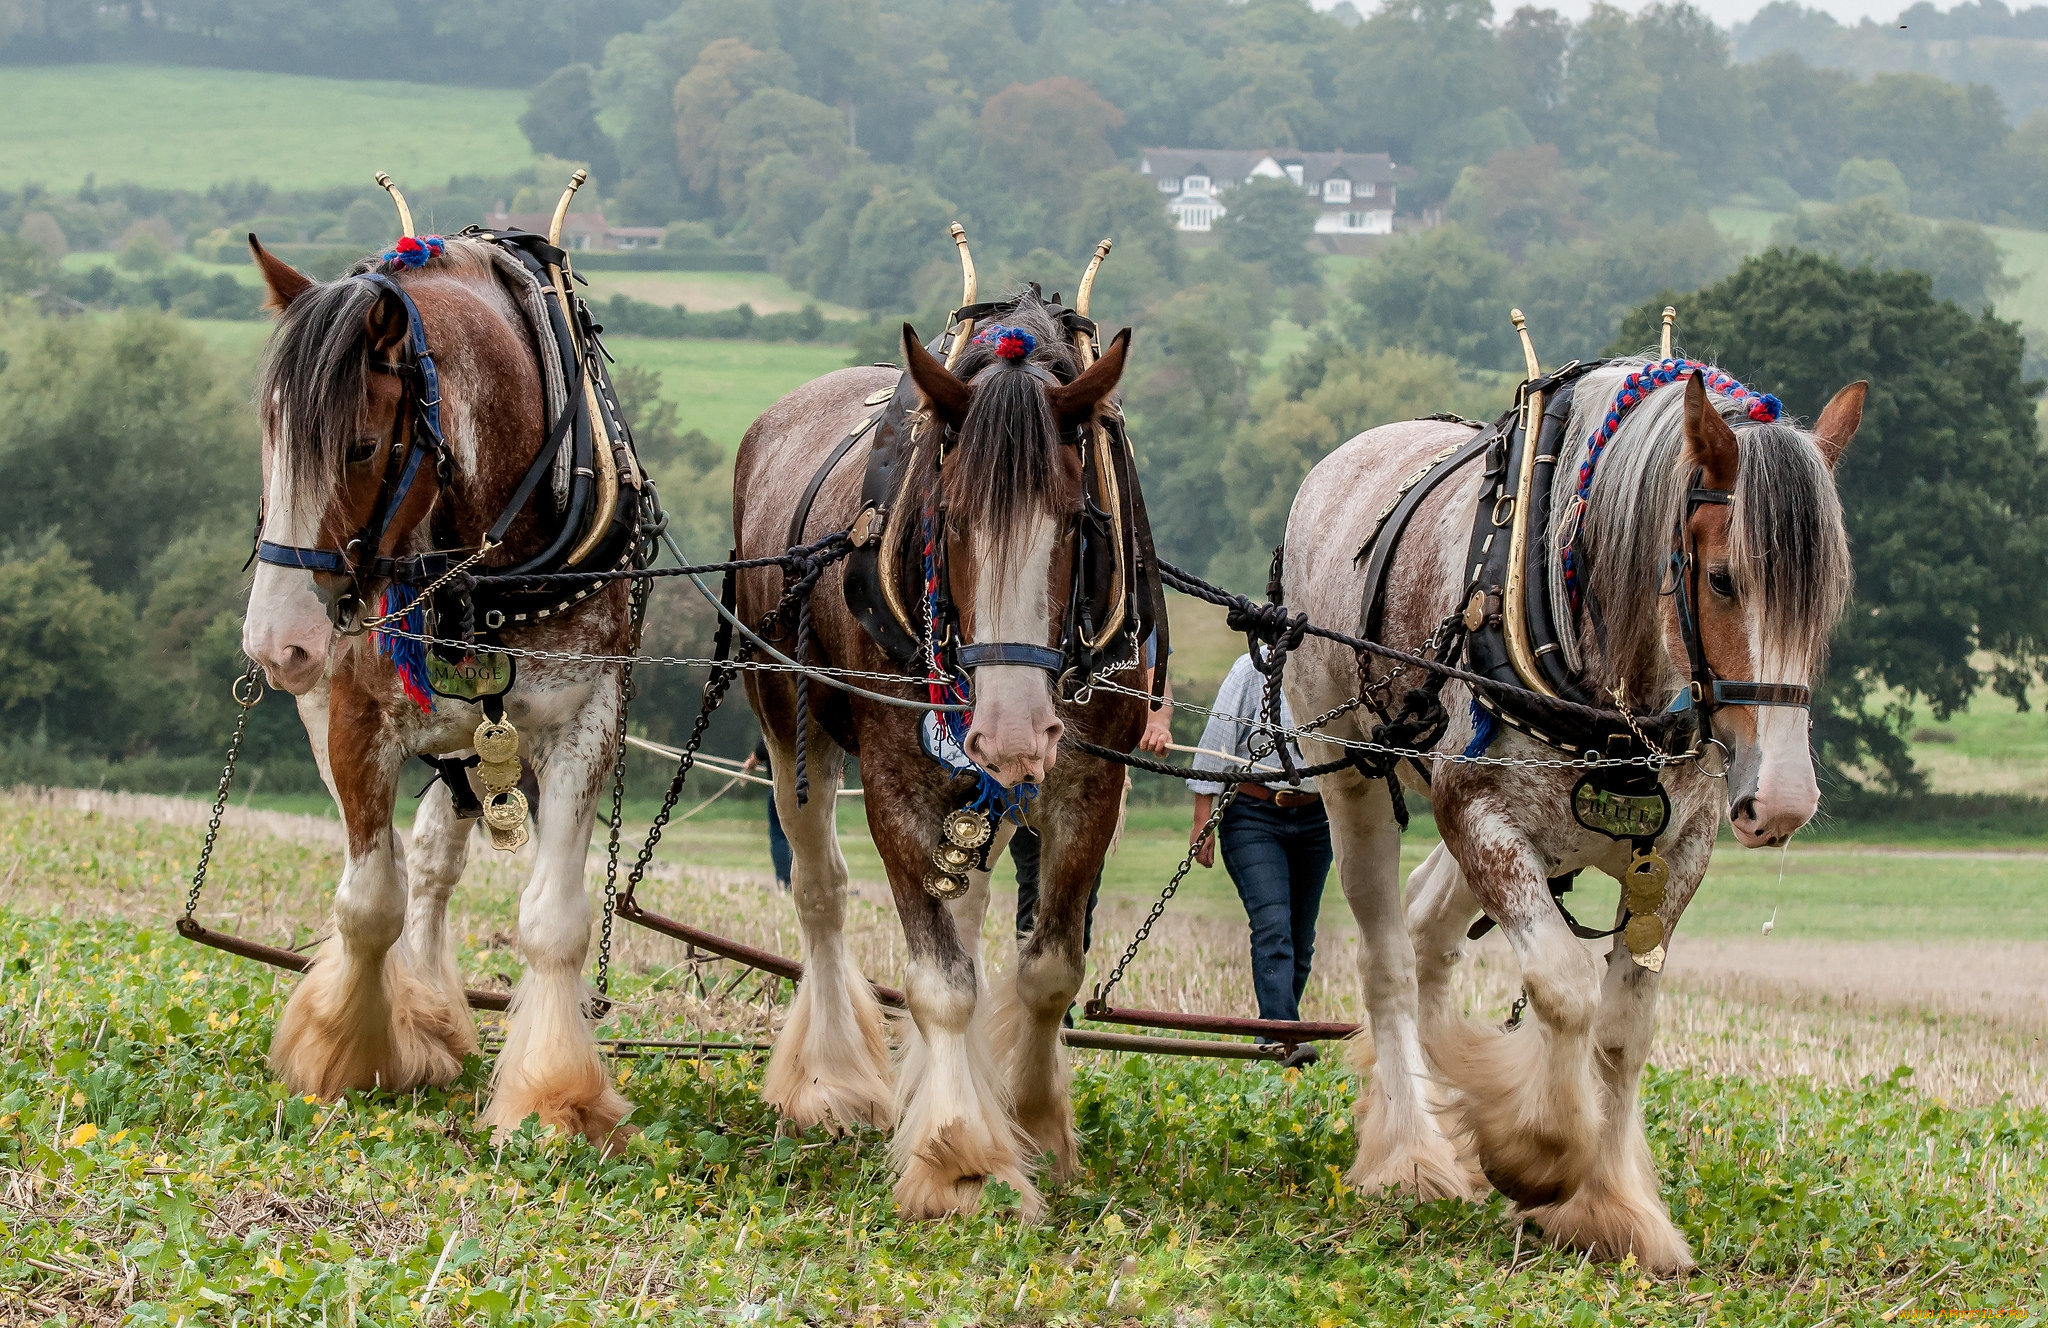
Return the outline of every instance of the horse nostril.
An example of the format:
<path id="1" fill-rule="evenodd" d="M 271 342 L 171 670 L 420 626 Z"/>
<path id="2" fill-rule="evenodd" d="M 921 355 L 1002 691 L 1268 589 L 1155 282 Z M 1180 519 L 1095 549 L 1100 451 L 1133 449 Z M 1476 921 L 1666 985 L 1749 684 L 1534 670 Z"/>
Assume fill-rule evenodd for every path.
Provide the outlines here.
<path id="1" fill-rule="evenodd" d="M 1754 796 L 1747 796 L 1740 799 L 1732 806 L 1730 811 L 1731 821 L 1738 822 L 1756 820 L 1756 809 Z"/>

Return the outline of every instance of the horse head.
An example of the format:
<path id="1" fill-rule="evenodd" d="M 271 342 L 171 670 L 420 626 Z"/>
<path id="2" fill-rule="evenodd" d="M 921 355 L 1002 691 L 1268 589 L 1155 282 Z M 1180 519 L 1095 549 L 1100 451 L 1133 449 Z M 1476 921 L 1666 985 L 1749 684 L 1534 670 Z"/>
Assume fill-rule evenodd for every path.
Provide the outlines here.
<path id="1" fill-rule="evenodd" d="M 1116 388 L 1128 354 L 1129 330 L 1119 333 L 1096 362 L 1084 369 L 1059 325 L 1033 296 L 1027 295 L 967 346 L 952 370 L 926 350 L 907 323 L 903 331 L 908 366 L 943 459 L 926 510 L 942 543 L 946 589 L 957 610 L 962 646 L 1000 643 L 1058 647 L 1053 628 L 1071 576 L 1070 544 L 1087 507 L 1078 432 Z M 1063 726 L 1054 709 L 1053 673 L 1035 664 L 987 662 L 970 668 L 974 711 L 964 744 L 967 755 L 1006 787 L 1038 782 L 1054 764 Z M 905 523 L 905 538 L 922 542 L 917 523 Z"/>
<path id="2" fill-rule="evenodd" d="M 1699 710 L 1704 731 L 1725 755 L 1728 815 L 1738 839 L 1748 847 L 1780 845 L 1811 819 L 1819 804 L 1804 691 L 1818 672 L 1851 586 L 1851 565 L 1833 471 L 1860 424 L 1868 384 L 1855 382 L 1836 393 L 1810 431 L 1778 420 L 1775 399 L 1762 398 L 1722 375 L 1688 371 L 1681 392 L 1650 392 L 1590 460 L 1584 421 L 1600 419 L 1615 399 L 1620 376 L 1645 366 L 1631 360 L 1586 377 L 1573 417 L 1578 464 L 1559 467 L 1559 506 L 1584 498 L 1574 550 L 1586 565 L 1584 602 L 1570 646 L 1603 686 L 1619 688 L 1639 702 L 1679 695 Z"/>
<path id="3" fill-rule="evenodd" d="M 258 561 L 243 636 L 243 651 L 264 668 L 272 685 L 300 695 L 316 685 L 325 671 L 335 633 L 353 631 L 391 582 L 388 562 L 420 542 L 428 513 L 441 509 L 463 536 L 475 522 L 461 502 L 442 503 L 454 477 L 478 464 L 478 434 L 511 422 L 491 398 L 537 402 L 540 388 L 530 355 L 520 355 L 486 259 L 451 241 L 437 264 L 410 273 L 406 262 L 367 263 L 338 281 L 317 284 L 271 255 L 249 237 L 278 318 L 257 388 L 262 432 L 263 500 Z M 426 334 L 444 351 L 438 379 L 429 379 L 421 363 Z M 494 332 L 511 341 L 509 359 L 491 340 Z M 425 406 L 438 404 L 439 437 Z M 411 319 L 416 309 L 423 334 L 416 344 Z"/>
<path id="4" fill-rule="evenodd" d="M 1809 685 L 1824 662 L 1826 644 L 1849 590 L 1849 566 L 1841 512 L 1832 482 L 1835 466 L 1860 424 L 1868 384 L 1856 382 L 1836 392 L 1811 431 L 1772 424 L 1744 430 L 1748 445 L 1709 400 L 1701 375 L 1694 373 L 1685 387 L 1683 472 L 1699 475 L 1700 488 L 1733 494 L 1729 504 L 1701 503 L 1682 517 L 1698 568 L 1696 611 L 1700 644 L 1714 677 Z M 1748 847 L 1780 845 L 1813 817 L 1819 797 L 1809 742 L 1810 718 L 1805 707 L 1734 705 L 1713 712 L 1713 734 L 1728 747 L 1728 811 L 1737 838 Z M 1686 661 L 1676 595 L 1667 599 L 1664 616 L 1667 647 L 1678 637 L 1679 661 Z"/>

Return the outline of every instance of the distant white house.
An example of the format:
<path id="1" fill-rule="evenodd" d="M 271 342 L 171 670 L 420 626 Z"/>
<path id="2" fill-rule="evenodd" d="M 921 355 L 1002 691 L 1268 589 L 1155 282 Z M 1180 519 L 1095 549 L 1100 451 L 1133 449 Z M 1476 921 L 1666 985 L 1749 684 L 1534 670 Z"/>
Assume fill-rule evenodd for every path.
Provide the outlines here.
<path id="1" fill-rule="evenodd" d="M 1315 233 L 1328 237 L 1392 234 L 1397 183 L 1414 177 L 1411 169 L 1397 166 L 1387 154 L 1255 150 L 1151 148 L 1142 153 L 1140 173 L 1154 178 L 1180 231 L 1207 232 L 1228 212 L 1227 193 L 1239 184 L 1259 178 L 1284 179 L 1303 189 L 1319 205 Z"/>

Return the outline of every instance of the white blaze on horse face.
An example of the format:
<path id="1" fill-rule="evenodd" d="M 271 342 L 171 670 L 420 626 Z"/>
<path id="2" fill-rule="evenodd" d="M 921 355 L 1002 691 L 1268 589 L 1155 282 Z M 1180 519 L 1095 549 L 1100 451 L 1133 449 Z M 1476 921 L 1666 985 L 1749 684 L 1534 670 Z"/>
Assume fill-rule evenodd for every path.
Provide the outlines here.
<path id="1" fill-rule="evenodd" d="M 1739 841 L 1748 847 L 1779 846 L 1809 821 L 1817 809 L 1819 793 L 1809 742 L 1809 711 L 1789 706 L 1747 707 L 1754 722 L 1754 757 L 1738 752 L 1731 764 L 1731 781 L 1740 778 L 1739 772 L 1755 771 L 1754 790 L 1738 785 L 1729 788 L 1731 825 Z M 1809 681 L 1810 663 L 1767 641 L 1759 653 L 1757 681 L 1801 685 Z M 1752 614 L 1752 633 L 1760 633 L 1761 626 Z"/>
<path id="2" fill-rule="evenodd" d="M 313 688 L 325 671 L 333 629 L 310 571 L 257 562 L 243 633 L 243 652 L 264 668 L 270 686 L 301 696 Z M 262 539 L 282 545 L 308 547 L 316 543 L 318 528 L 317 515 L 295 512 L 286 465 L 280 464 L 271 441 L 264 440 L 266 498 Z"/>
<path id="3" fill-rule="evenodd" d="M 1033 666 L 985 665 L 972 670 L 974 714 L 965 742 L 966 754 L 1007 788 L 1040 781 L 1053 766 L 1063 726 L 1054 711 L 1047 673 Z M 975 554 L 978 571 L 974 597 L 975 642 L 1047 644 L 1050 637 L 1050 567 L 1057 526 L 1049 513 L 1032 518 L 1026 537 L 1015 542 L 1008 565 L 997 565 L 986 542 L 977 534 Z"/>

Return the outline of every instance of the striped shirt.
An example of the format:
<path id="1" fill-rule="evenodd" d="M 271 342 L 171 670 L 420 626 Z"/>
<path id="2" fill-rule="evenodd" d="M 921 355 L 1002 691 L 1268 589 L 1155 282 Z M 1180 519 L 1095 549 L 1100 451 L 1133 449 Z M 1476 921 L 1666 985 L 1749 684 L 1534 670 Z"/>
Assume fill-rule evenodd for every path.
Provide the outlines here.
<path id="1" fill-rule="evenodd" d="M 1219 770 L 1253 764 L 1247 744 L 1258 731 L 1254 726 L 1262 712 L 1266 678 L 1254 668 L 1248 653 L 1238 658 L 1221 685 L 1199 745 L 1206 750 L 1195 755 L 1193 764 L 1196 769 Z M 1219 794 L 1224 786 L 1214 781 L 1188 780 L 1188 789 L 1197 794 Z M 1293 728 L 1292 715 L 1283 694 L 1280 703 L 1280 723 Z M 1258 768 L 1276 770 L 1282 768 L 1275 756 L 1270 754 L 1257 763 Z M 1306 765 L 1296 745 L 1288 744 L 1297 768 Z M 1317 781 L 1312 778 L 1302 780 L 1302 790 L 1314 790 Z M 1230 760 L 1217 755 L 1218 751 L 1230 753 Z M 1261 747 L 1270 740 L 1261 734 Z"/>

